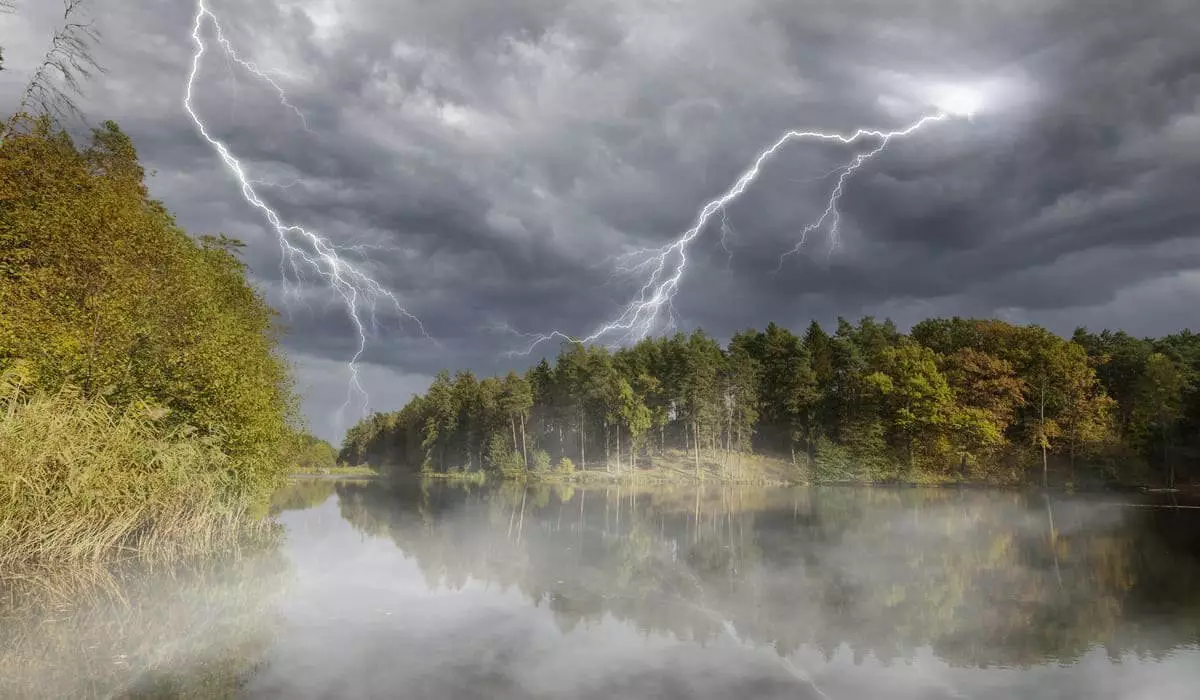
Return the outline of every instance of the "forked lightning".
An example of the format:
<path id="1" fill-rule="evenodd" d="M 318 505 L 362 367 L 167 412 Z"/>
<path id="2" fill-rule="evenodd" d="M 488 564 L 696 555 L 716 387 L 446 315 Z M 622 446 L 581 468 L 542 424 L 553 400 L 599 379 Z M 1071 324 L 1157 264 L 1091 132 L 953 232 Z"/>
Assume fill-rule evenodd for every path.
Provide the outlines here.
<path id="1" fill-rule="evenodd" d="M 413 320 L 425 338 L 429 337 L 420 321 L 405 309 L 395 294 L 374 279 L 364 269 L 346 260 L 338 246 L 318 233 L 298 225 L 284 223 L 278 213 L 261 198 L 255 188 L 257 181 L 250 178 L 243 165 L 224 142 L 213 136 L 195 110 L 192 103 L 194 85 L 207 47 L 202 32 L 205 22 L 210 23 L 217 42 L 229 57 L 253 75 L 269 84 L 277 93 L 281 104 L 299 115 L 306 129 L 302 113 L 291 103 L 278 83 L 252 63 L 239 57 L 224 34 L 218 20 L 202 0 L 198 0 L 192 33 L 195 49 L 186 86 L 184 106 L 200 134 L 215 150 L 237 181 L 246 202 L 260 211 L 276 234 L 282 252 L 283 282 L 287 292 L 288 270 L 298 283 L 303 282 L 306 270 L 321 277 L 342 301 L 358 335 L 357 348 L 347 363 L 350 376 L 346 402 L 339 411 L 338 422 L 342 420 L 341 414 L 357 396 L 361 397 L 360 410 L 365 413 L 369 403 L 369 395 L 360 381 L 357 363 L 366 349 L 368 333 L 368 317 L 373 328 L 376 323 L 376 314 L 381 304 L 389 307 L 398 317 Z"/>
<path id="2" fill-rule="evenodd" d="M 728 190 L 702 207 L 693 225 L 672 242 L 663 247 L 636 251 L 620 258 L 627 263 L 617 266 L 620 272 L 645 274 L 644 281 L 635 297 L 616 318 L 601 326 L 589 335 L 577 338 L 560 331 L 525 335 L 532 341 L 520 354 L 528 354 L 541 343 L 555 338 L 586 343 L 604 341 L 608 344 L 617 345 L 639 341 L 663 325 L 674 327 L 673 301 L 687 267 L 687 249 L 719 212 L 722 216 L 723 246 L 728 223 L 724 212 L 760 175 L 766 162 L 788 143 L 801 140 L 816 140 L 850 145 L 868 139 L 879 140 L 874 147 L 857 155 L 846 164 L 825 175 L 838 174 L 838 179 L 826 202 L 826 206 L 818 218 L 802 227 L 797 244 L 781 256 L 780 269 L 788 256 L 799 252 L 809 234 L 822 228 L 828 228 L 832 244 L 836 246 L 840 222 L 839 202 L 849 179 L 869 160 L 882 152 L 893 139 L 909 136 L 927 125 L 956 116 L 971 117 L 977 105 L 974 93 L 958 92 L 935 113 L 923 117 L 899 130 L 858 129 L 849 133 L 790 130 L 757 156 L 750 167 L 739 176 Z"/>

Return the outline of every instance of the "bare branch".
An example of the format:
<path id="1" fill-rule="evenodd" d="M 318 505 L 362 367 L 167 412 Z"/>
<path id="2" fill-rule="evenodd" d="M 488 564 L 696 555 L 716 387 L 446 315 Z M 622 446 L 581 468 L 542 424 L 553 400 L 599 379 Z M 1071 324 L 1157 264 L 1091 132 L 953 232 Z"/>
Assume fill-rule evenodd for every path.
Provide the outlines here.
<path id="1" fill-rule="evenodd" d="M 51 46 L 23 94 L 18 113 L 33 112 L 59 118 L 82 115 L 74 98 L 82 94 L 81 81 L 106 71 L 96 61 L 91 52 L 91 47 L 98 41 L 99 36 L 91 21 L 82 21 L 77 17 L 87 0 L 64 0 L 63 24 L 52 39 Z M 0 0 L 11 5 L 11 0 Z"/>
<path id="2" fill-rule="evenodd" d="M 0 15 L 13 13 L 15 10 L 15 0 L 0 0 Z M 3 48 L 0 46 L 0 70 L 3 70 Z"/>

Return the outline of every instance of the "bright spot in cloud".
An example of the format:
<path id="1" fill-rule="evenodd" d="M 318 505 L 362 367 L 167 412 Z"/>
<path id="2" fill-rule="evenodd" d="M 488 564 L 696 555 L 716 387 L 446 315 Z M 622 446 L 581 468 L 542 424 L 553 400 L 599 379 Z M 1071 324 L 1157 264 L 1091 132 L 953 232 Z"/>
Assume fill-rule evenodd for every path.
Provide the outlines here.
<path id="1" fill-rule="evenodd" d="M 982 104 L 983 100 L 982 94 L 979 90 L 959 87 L 942 91 L 935 101 L 936 106 L 941 110 L 951 115 L 971 117 L 978 111 Z"/>

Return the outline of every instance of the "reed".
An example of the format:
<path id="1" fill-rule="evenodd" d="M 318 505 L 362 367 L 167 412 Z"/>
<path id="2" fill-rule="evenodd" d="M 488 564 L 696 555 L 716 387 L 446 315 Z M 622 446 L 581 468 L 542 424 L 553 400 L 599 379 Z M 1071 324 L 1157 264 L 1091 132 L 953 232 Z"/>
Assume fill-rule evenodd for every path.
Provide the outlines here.
<path id="1" fill-rule="evenodd" d="M 28 565 L 45 566 L 151 552 L 166 557 L 211 549 L 239 538 L 256 499 L 237 479 L 238 468 L 214 441 L 185 426 L 168 427 L 164 411 L 143 404 L 119 411 L 99 398 L 87 398 L 71 386 L 54 392 L 24 391 L 18 379 L 8 376 L 0 379 L 0 572 L 11 572 Z"/>

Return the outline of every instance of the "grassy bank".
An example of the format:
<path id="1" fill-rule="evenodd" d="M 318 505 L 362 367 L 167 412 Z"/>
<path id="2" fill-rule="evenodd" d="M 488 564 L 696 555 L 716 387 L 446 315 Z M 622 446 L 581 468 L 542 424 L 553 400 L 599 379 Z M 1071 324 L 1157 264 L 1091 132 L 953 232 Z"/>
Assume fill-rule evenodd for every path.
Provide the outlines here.
<path id="1" fill-rule="evenodd" d="M 10 376 L 0 382 L 0 571 L 12 572 L 20 565 L 61 563 L 151 552 L 167 556 L 224 545 L 240 537 L 255 503 L 230 475 L 233 464 L 225 452 L 187 428 L 162 428 L 161 413 L 145 406 L 118 410 L 99 399 L 86 399 L 70 387 L 55 391 L 26 391 Z"/>
<path id="2" fill-rule="evenodd" d="M 806 483 L 805 475 L 788 461 L 755 454 L 743 454 L 734 459 L 715 460 L 703 456 L 698 467 L 693 457 L 681 450 L 669 450 L 635 467 L 625 464 L 620 467 L 591 464 L 585 469 L 576 468 L 568 459 L 548 469 L 521 470 L 510 473 L 454 470 L 443 473 L 424 473 L 424 477 L 462 482 L 481 483 L 490 478 L 505 480 L 584 485 L 623 484 L 681 484 L 712 483 L 768 486 Z"/>
<path id="3" fill-rule="evenodd" d="M 357 466 L 337 465 L 315 468 L 302 468 L 291 472 L 289 476 L 295 478 L 316 478 L 320 477 L 339 478 L 374 478 L 380 476 L 379 472 L 370 466 L 361 465 Z"/>
<path id="4" fill-rule="evenodd" d="M 816 484 L 945 486 L 962 485 L 1009 487 L 1033 484 L 1026 471 L 994 465 L 973 464 L 966 472 L 947 473 L 905 469 L 902 465 L 876 460 L 851 460 L 840 454 L 808 460 L 801 455 L 796 463 L 784 458 L 754 453 L 729 454 L 709 451 L 702 452 L 698 467 L 693 453 L 669 449 L 648 459 L 643 458 L 634 469 L 625 463 L 621 468 L 592 463 L 585 469 L 559 464 L 548 469 L 516 470 L 507 473 L 499 470 L 479 471 L 452 470 L 448 472 L 423 473 L 422 477 L 462 482 L 481 483 L 489 479 L 577 485 L 632 484 L 714 484 L 776 486 Z M 1055 471 L 1056 482 L 1072 486 L 1099 487 L 1105 484 L 1073 484 L 1065 472 L 1061 474 Z"/>

